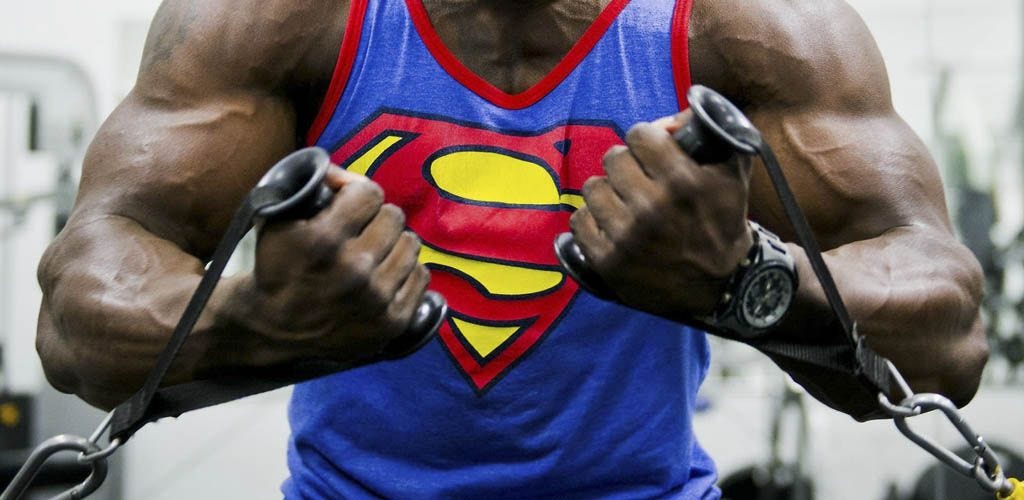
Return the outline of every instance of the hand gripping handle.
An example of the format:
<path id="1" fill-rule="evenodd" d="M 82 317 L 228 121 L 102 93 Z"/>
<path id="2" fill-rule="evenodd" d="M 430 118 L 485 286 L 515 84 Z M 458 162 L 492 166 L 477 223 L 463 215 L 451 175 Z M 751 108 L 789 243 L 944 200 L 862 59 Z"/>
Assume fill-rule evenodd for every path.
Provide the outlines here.
<path id="1" fill-rule="evenodd" d="M 269 190 L 282 200 L 260 208 L 256 215 L 266 220 L 290 220 L 311 218 L 330 204 L 334 194 L 324 181 L 330 165 L 329 155 L 322 148 L 310 147 L 294 152 L 277 163 L 264 175 L 257 185 L 257 189 Z M 401 358 L 414 352 L 432 339 L 446 316 L 447 306 L 445 299 L 438 292 L 428 291 L 417 308 L 405 332 L 387 345 L 381 355 L 385 359 Z"/>
<path id="2" fill-rule="evenodd" d="M 700 165 L 724 162 L 736 154 L 755 155 L 762 142 L 761 135 L 744 114 L 730 102 L 718 93 L 706 87 L 694 84 L 687 93 L 688 104 L 694 116 L 673 135 L 680 148 Z M 566 232 L 557 236 L 554 243 L 556 256 L 569 275 L 591 294 L 606 300 L 617 300 L 614 292 L 589 265 L 584 254 L 571 233 Z"/>

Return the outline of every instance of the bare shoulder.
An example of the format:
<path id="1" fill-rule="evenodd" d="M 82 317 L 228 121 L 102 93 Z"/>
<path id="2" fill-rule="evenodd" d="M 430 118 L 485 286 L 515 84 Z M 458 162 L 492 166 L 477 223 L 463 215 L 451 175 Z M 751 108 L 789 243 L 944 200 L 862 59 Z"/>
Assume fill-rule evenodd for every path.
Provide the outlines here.
<path id="1" fill-rule="evenodd" d="M 152 22 L 135 87 L 105 121 L 90 145 L 83 167 L 82 179 L 70 226 L 113 216 L 137 222 L 149 232 L 197 255 L 209 253 L 238 202 L 269 166 L 296 147 L 304 125 L 310 121 L 329 83 L 347 18 L 348 0 L 164 0 Z"/>
<path id="2" fill-rule="evenodd" d="M 881 109 L 891 107 L 887 73 L 881 55 L 870 32 L 857 12 L 843 0 L 696 0 L 690 34 L 694 81 L 720 89 L 746 106 L 781 105 L 813 102 L 816 106 L 825 105 L 833 109 L 848 107 Z"/>
<path id="3" fill-rule="evenodd" d="M 309 86 L 315 80 L 329 80 L 347 17 L 349 0 L 164 0 L 151 25 L 139 74 L 138 89 L 172 93 L 178 99 L 190 93 L 244 88 L 286 92 L 296 86 Z"/>

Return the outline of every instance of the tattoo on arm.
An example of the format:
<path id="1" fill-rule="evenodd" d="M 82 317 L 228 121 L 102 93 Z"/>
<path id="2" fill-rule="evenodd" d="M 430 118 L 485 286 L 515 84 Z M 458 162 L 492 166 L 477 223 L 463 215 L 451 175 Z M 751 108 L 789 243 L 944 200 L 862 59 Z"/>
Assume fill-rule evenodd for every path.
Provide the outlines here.
<path id="1" fill-rule="evenodd" d="M 192 25 L 197 17 L 197 0 L 190 0 L 186 2 L 175 0 L 168 0 L 163 3 L 156 13 L 146 44 L 145 53 L 141 66 L 143 70 L 165 62 L 169 62 L 175 51 L 186 39 Z"/>

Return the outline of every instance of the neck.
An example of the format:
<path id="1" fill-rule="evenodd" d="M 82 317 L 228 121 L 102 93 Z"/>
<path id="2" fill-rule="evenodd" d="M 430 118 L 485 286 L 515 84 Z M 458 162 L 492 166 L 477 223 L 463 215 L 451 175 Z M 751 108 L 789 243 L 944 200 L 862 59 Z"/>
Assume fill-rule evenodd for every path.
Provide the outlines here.
<path id="1" fill-rule="evenodd" d="M 543 77 L 570 49 L 610 0 L 422 0 L 431 22 L 442 41 L 464 65 L 496 86 L 510 93 L 523 90 Z"/>

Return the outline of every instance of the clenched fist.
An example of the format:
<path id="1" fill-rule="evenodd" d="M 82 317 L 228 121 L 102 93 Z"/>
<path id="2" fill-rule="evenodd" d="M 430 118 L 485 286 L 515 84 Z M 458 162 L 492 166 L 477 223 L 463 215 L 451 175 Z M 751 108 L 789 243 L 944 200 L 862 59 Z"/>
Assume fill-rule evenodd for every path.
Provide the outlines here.
<path id="1" fill-rule="evenodd" d="M 417 262 L 420 245 L 418 238 L 405 229 L 405 216 L 397 206 L 384 203 L 383 189 L 367 178 L 332 167 L 325 181 L 336 193 L 330 205 L 311 219 L 273 223 L 263 228 L 258 243 L 255 269 L 244 288 L 252 306 L 251 329 L 259 333 L 263 345 L 253 351 L 270 358 L 253 360 L 254 364 L 264 365 L 304 358 L 325 358 L 343 361 L 366 359 L 379 354 L 386 345 L 405 330 L 429 283 L 429 272 Z"/>
<path id="2" fill-rule="evenodd" d="M 750 171 L 750 160 L 737 156 L 723 164 L 699 165 L 683 152 L 671 135 L 691 117 L 689 111 L 652 123 L 638 123 L 627 132 L 626 145 L 611 148 L 602 160 L 606 176 L 590 178 L 583 188 L 586 205 L 575 213 L 570 222 L 577 242 L 593 268 L 627 305 L 662 316 L 709 315 L 720 299 L 728 278 L 751 248 L 753 240 L 746 222 Z"/>

